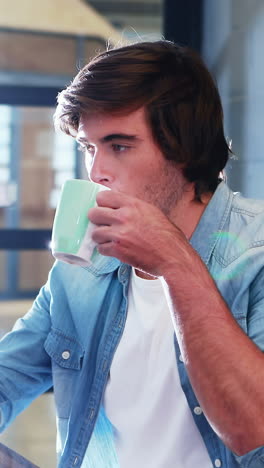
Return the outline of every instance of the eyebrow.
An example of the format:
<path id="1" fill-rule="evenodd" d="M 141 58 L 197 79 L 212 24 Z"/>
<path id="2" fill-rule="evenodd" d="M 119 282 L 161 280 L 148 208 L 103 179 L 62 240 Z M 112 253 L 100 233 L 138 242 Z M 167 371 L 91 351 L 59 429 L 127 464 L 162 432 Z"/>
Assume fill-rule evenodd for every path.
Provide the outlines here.
<path id="1" fill-rule="evenodd" d="M 102 143 L 106 143 L 110 141 L 117 140 L 118 138 L 118 140 L 135 141 L 140 139 L 138 136 L 129 134 L 121 133 L 113 133 L 100 138 L 100 142 Z M 88 143 L 88 140 L 86 138 L 80 137 L 81 138 L 77 138 L 77 141 L 85 143 Z"/>
<path id="2" fill-rule="evenodd" d="M 133 135 L 121 133 L 113 133 L 115 134 L 111 134 L 107 135 L 100 140 L 103 142 L 108 142 L 117 139 L 121 139 L 125 140 L 132 141 L 139 139 L 136 135 Z"/>

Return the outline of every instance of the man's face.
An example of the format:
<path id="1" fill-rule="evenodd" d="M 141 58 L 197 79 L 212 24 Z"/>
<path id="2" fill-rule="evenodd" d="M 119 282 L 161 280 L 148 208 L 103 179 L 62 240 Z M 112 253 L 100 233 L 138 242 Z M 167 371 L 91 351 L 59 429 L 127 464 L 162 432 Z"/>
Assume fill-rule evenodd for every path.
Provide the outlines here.
<path id="1" fill-rule="evenodd" d="M 77 139 L 85 153 L 85 161 L 89 177 L 92 181 L 106 186 L 113 190 L 119 191 L 138 198 L 155 205 L 168 215 L 181 197 L 184 182 L 180 170 L 171 162 L 166 160 L 154 140 L 150 129 L 146 121 L 144 109 L 142 108 L 123 116 L 114 116 L 110 114 L 83 115 L 80 122 Z"/>

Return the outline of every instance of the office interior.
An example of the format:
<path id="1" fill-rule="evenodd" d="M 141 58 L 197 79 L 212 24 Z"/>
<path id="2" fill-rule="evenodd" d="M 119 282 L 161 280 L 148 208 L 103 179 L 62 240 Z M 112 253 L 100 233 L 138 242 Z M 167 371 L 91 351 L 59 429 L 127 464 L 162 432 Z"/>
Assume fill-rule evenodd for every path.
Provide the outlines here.
<path id="1" fill-rule="evenodd" d="M 27 312 L 39 289 L 45 282 L 54 261 L 50 251 L 50 237 L 54 215 L 61 187 L 64 181 L 71 178 L 86 178 L 82 155 L 73 139 L 53 130 L 53 119 L 57 93 L 66 86 L 81 67 L 94 55 L 107 47 L 139 40 L 153 40 L 164 38 L 190 45 L 200 52 L 217 81 L 223 104 L 226 137 L 232 146 L 233 156 L 226 169 L 227 179 L 232 189 L 252 198 L 264 199 L 264 134 L 263 130 L 264 88 L 263 81 L 264 63 L 262 47 L 264 39 L 264 0 L 111 0 L 0 0 L 0 248 L 0 331 L 1 337 L 11 329 L 16 319 Z M 56 424 L 52 390 L 35 400 L 0 437 L 0 441 L 23 455 L 42 468 L 56 468 Z"/>

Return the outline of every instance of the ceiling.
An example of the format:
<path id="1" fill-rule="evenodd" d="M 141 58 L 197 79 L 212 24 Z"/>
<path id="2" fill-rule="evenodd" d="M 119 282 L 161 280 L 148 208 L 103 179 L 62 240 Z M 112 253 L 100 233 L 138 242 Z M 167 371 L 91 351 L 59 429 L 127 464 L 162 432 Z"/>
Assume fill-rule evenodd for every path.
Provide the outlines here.
<path id="1" fill-rule="evenodd" d="M 154 39 L 159 38 L 162 34 L 162 6 L 163 0 L 145 0 L 141 1 L 137 0 L 83 0 L 88 4 L 94 8 L 113 24 L 116 29 L 128 38 L 135 36 L 147 36 Z"/>

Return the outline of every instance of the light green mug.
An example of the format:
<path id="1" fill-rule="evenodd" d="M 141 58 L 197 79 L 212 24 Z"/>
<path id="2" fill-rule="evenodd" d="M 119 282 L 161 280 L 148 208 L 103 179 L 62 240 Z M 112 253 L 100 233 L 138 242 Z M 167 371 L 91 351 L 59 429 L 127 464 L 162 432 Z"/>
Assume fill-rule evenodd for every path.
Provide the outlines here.
<path id="1" fill-rule="evenodd" d="M 68 263 L 86 266 L 92 263 L 98 253 L 96 249 L 96 245 L 91 238 L 91 234 L 94 228 L 94 224 L 89 220 L 87 215 L 90 208 L 96 205 L 96 196 L 99 191 L 107 188 L 86 180 L 76 179 L 72 179 L 65 182 L 62 188 L 60 199 L 57 207 L 53 225 L 51 247 L 53 256 L 57 259 Z"/>

